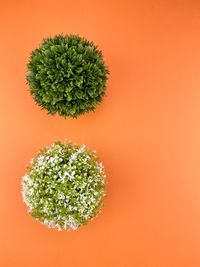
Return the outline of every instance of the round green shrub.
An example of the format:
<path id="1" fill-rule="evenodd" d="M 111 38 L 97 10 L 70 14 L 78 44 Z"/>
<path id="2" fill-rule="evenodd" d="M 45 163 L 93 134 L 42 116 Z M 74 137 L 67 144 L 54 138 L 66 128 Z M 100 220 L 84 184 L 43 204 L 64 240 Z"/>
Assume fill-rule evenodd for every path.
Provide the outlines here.
<path id="1" fill-rule="evenodd" d="M 57 142 L 52 145 L 41 150 L 37 156 L 31 160 L 29 171 L 22 179 L 22 192 L 23 200 L 28 207 L 28 210 L 34 219 L 38 220 L 42 223 L 59 230 L 67 230 L 72 229 L 74 230 L 85 224 L 91 219 L 98 214 L 103 204 L 102 199 L 105 195 L 105 175 L 103 165 L 99 162 L 95 152 L 88 149 L 83 145 L 81 147 L 68 141 L 63 143 Z"/>
<path id="2" fill-rule="evenodd" d="M 46 109 L 52 115 L 56 113 L 64 117 L 68 116 L 75 117 L 89 111 L 94 110 L 98 103 L 100 103 L 105 94 L 105 88 L 109 72 L 107 67 L 104 62 L 102 52 L 91 42 L 77 35 L 56 35 L 55 37 L 44 39 L 41 45 L 31 53 L 28 65 L 28 73 L 26 78 L 30 87 L 30 92 L 36 102 L 42 109 Z"/>

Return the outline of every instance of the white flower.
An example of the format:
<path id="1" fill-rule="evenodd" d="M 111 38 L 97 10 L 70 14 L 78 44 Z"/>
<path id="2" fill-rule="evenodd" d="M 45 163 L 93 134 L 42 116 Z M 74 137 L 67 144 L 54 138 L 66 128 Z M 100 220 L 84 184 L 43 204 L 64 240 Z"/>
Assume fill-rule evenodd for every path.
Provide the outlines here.
<path id="1" fill-rule="evenodd" d="M 34 217 L 49 227 L 57 228 L 59 230 L 63 229 L 67 230 L 71 229 L 75 230 L 85 222 L 94 216 L 94 210 L 96 211 L 100 203 L 101 197 L 105 195 L 103 186 L 105 177 L 102 163 L 98 163 L 91 155 L 84 145 L 79 148 L 77 146 L 67 145 L 63 146 L 57 144 L 41 152 L 41 153 L 32 163 L 29 173 L 24 175 L 22 179 L 22 194 L 23 200 L 28 207 L 28 212 L 34 212 Z M 49 215 L 53 217 L 53 219 L 49 219 Z M 65 158 L 65 156 L 70 154 L 72 155 Z M 65 213 L 63 217 L 63 212 Z"/>

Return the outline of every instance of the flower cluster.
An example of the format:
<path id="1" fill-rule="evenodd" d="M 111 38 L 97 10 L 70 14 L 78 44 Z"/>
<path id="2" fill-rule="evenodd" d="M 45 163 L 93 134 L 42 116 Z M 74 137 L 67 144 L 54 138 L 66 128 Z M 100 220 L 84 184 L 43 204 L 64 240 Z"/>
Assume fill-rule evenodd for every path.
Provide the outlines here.
<path id="1" fill-rule="evenodd" d="M 30 86 L 30 92 L 36 103 L 40 105 L 42 108 L 47 110 L 49 114 L 53 114 L 57 113 L 62 116 L 66 117 L 67 116 L 76 117 L 81 114 L 95 109 L 96 105 L 101 102 L 104 95 L 109 72 L 107 67 L 104 62 L 102 52 L 91 42 L 77 35 L 58 35 L 52 38 L 48 38 L 44 39 L 40 47 L 32 51 L 28 65 L 28 69 L 27 80 Z"/>
<path id="2" fill-rule="evenodd" d="M 52 145 L 41 150 L 39 154 L 35 158 L 31 160 L 31 164 L 29 168 L 29 173 L 24 176 L 22 180 L 22 191 L 23 199 L 27 206 L 33 218 L 51 227 L 57 228 L 58 230 L 67 229 L 75 229 L 85 224 L 99 212 L 103 204 L 102 199 L 105 195 L 105 175 L 102 163 L 99 162 L 95 152 L 89 150 L 83 145 L 80 147 L 70 142 L 66 141 L 65 143 L 57 142 Z"/>

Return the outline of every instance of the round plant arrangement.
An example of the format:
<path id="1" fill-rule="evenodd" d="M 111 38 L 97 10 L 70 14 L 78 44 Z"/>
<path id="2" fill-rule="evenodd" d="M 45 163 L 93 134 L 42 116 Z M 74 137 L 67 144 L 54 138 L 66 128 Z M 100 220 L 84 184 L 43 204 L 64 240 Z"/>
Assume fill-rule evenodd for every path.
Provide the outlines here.
<path id="1" fill-rule="evenodd" d="M 105 94 L 105 90 L 109 72 L 107 67 L 105 64 L 102 53 L 93 42 L 87 40 L 77 35 L 57 35 L 52 38 L 45 38 L 39 47 L 31 53 L 28 64 L 28 72 L 26 78 L 30 87 L 30 92 L 36 102 L 42 109 L 46 109 L 50 115 L 57 113 L 62 116 L 76 117 L 86 112 L 94 110 L 96 108 L 97 104 L 101 102 Z"/>
<path id="2" fill-rule="evenodd" d="M 99 213 L 103 204 L 102 199 L 105 195 L 105 175 L 103 165 L 99 161 L 95 152 L 88 149 L 84 145 L 80 146 L 68 141 L 63 142 L 56 142 L 52 145 L 41 150 L 35 158 L 31 160 L 29 171 L 22 179 L 22 190 L 23 200 L 28 207 L 28 210 L 34 219 L 38 220 L 42 223 L 59 230 L 74 230 L 85 224 Z"/>

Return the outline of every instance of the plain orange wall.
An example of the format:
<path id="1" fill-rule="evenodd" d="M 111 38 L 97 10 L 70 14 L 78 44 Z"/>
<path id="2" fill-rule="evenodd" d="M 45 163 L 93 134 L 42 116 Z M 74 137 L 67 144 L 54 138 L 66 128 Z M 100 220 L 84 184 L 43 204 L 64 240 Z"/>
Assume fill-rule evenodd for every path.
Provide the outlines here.
<path id="1" fill-rule="evenodd" d="M 101 0 L 70 0 L 42 0 L 18 1 L 1 0 L 0 5 L 0 23 L 1 27 L 0 50 L 0 171 L 0 267 L 137 267 L 200 267 L 200 262 L 200 84 L 200 1 L 190 0 Z M 101 214 L 86 226 L 74 232 L 59 232 L 50 229 L 32 220 L 21 198 L 21 178 L 26 171 L 25 167 L 40 148 L 56 140 L 68 138 L 80 144 L 84 143 L 97 151 L 106 168 L 108 179 L 108 196 Z M 36 106 L 29 94 L 25 79 L 26 65 L 30 51 L 37 47 L 43 37 L 60 33 L 77 33 L 95 42 L 103 52 L 111 73 L 107 89 L 107 96 L 95 112 L 73 120 L 50 116 Z"/>

